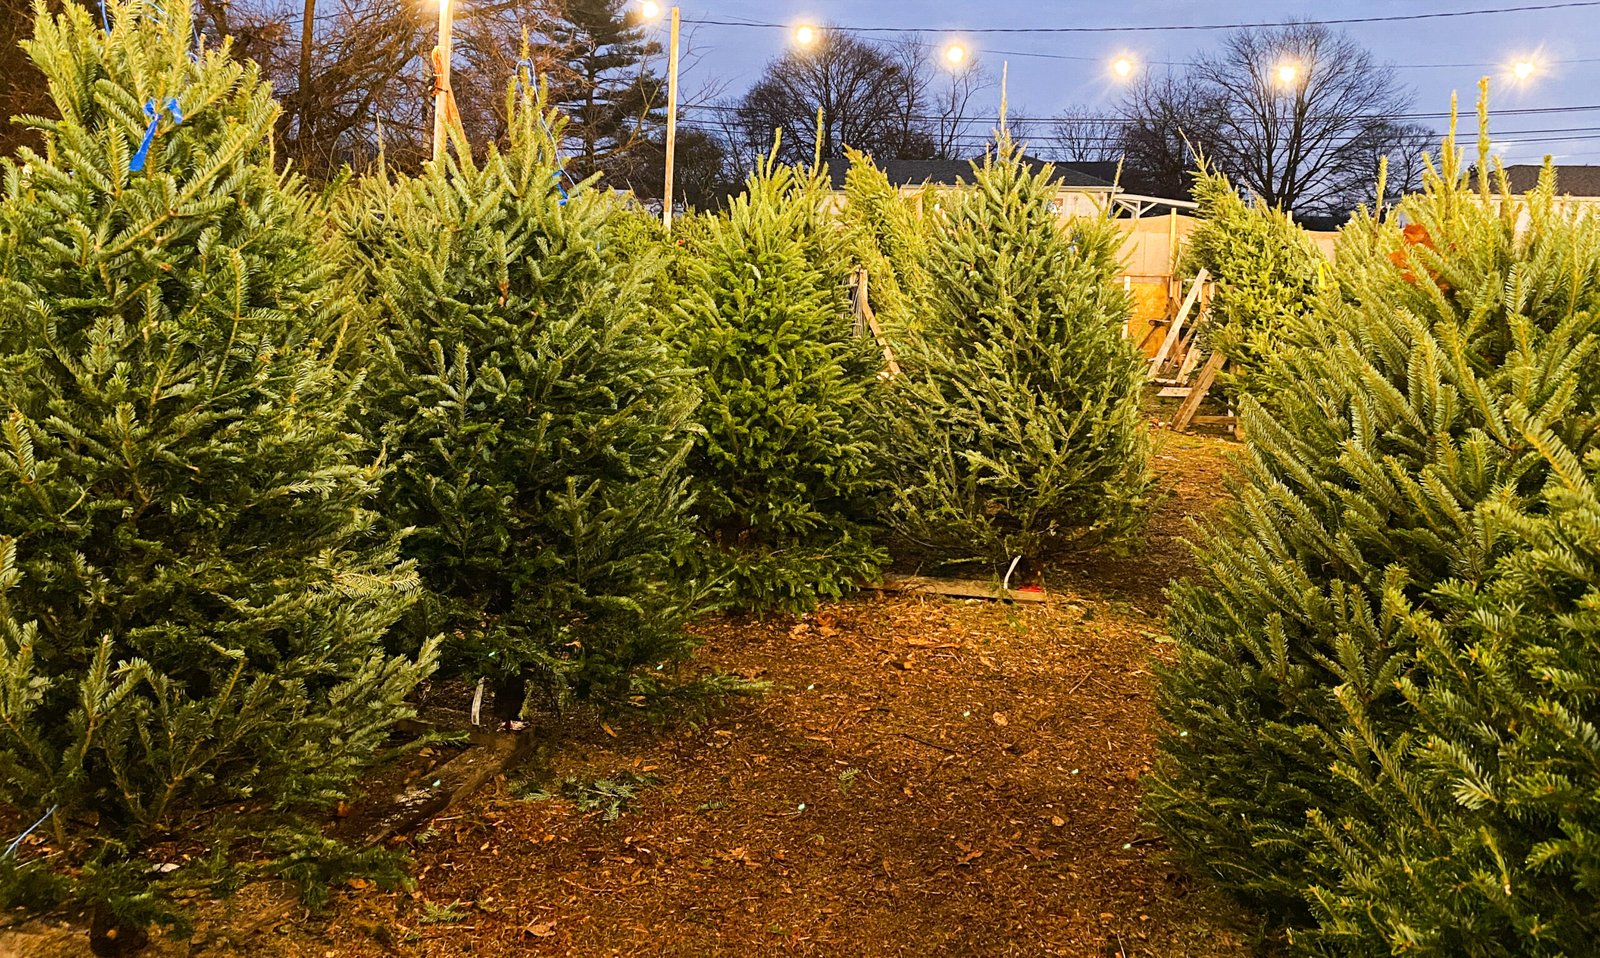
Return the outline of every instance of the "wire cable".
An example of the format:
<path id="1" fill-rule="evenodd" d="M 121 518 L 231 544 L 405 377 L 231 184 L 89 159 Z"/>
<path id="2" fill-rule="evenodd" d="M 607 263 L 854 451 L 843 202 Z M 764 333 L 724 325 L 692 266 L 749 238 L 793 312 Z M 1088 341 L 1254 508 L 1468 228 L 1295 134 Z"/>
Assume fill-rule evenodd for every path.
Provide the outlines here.
<path id="1" fill-rule="evenodd" d="M 1347 25 L 1420 21 L 1451 18 L 1600 7 L 1600 0 L 1566 0 L 1557 2 L 1468 10 L 1375 16 L 1260 22 L 1118 26 L 934 28 L 877 26 L 831 26 L 826 28 L 852 33 L 949 34 L 1027 34 L 1031 33 L 1076 34 L 1200 31 L 1215 31 L 1314 25 L 1342 26 Z M 791 29 L 793 24 L 700 18 L 683 18 L 682 22 L 701 25 L 746 27 L 768 29 Z"/>

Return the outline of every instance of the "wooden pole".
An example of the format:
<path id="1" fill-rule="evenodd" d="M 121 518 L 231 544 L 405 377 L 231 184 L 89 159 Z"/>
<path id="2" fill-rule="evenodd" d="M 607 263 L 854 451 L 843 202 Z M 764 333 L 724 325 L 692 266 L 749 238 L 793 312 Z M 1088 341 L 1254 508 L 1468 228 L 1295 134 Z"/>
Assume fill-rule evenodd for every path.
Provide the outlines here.
<path id="1" fill-rule="evenodd" d="M 999 116 L 999 132 L 1002 137 L 1007 135 L 1008 86 L 1008 61 L 1003 61 L 1000 93 Z"/>
<path id="2" fill-rule="evenodd" d="M 673 222 L 674 186 L 679 67 L 680 8 L 674 5 L 671 9 L 668 70 L 668 105 L 665 146 L 665 182 L 663 198 L 663 224 L 666 232 L 670 234 Z"/>
<path id="3" fill-rule="evenodd" d="M 435 52 L 435 74 L 433 147 L 432 156 L 438 162 L 444 155 L 450 106 L 450 75 L 452 54 L 453 0 L 439 0 L 439 40 Z"/>
<path id="4" fill-rule="evenodd" d="M 296 131 L 299 158 L 303 164 L 309 147 L 308 121 L 311 111 L 311 73 L 316 7 L 316 0 L 305 0 L 304 5 L 298 77 L 299 87 L 297 99 L 299 113 Z"/>

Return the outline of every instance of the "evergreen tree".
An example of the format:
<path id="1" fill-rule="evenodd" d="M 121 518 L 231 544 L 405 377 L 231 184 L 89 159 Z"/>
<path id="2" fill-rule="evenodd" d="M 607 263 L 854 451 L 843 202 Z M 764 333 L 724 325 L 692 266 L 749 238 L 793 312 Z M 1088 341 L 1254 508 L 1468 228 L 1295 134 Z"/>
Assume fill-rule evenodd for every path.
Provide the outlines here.
<path id="1" fill-rule="evenodd" d="M 1216 285 L 1208 320 L 1201 330 L 1209 346 L 1222 352 L 1230 362 L 1220 381 L 1230 396 L 1245 392 L 1263 399 L 1286 383 L 1270 381 L 1268 357 L 1278 350 L 1284 334 L 1308 308 L 1317 287 L 1318 271 L 1327 263 L 1307 233 L 1283 211 L 1268 206 L 1258 198 L 1247 204 L 1222 173 L 1203 169 L 1196 174 L 1192 193 L 1199 206 L 1200 224 L 1187 241 L 1179 271 L 1192 276 L 1204 267 Z"/>
<path id="2" fill-rule="evenodd" d="M 305 816 L 338 800 L 407 708 L 402 700 L 431 665 L 431 644 L 415 659 L 385 657 L 381 637 L 409 603 L 416 576 L 374 530 L 375 453 L 348 426 L 354 383 L 335 368 L 342 330 L 346 299 L 314 241 L 321 213 L 294 182 L 274 174 L 271 133 L 278 111 L 254 67 L 238 65 L 224 48 L 193 53 L 189 6 L 108 2 L 109 33 L 80 5 L 50 15 L 40 4 L 29 54 L 47 79 L 59 120 L 33 119 L 45 149 L 6 163 L 0 205 L 0 393 L 7 413 L 0 447 L 0 800 L 41 822 L 56 854 L 4 870 L 13 891 L 46 887 L 94 907 L 98 945 L 136 942 L 150 919 L 175 917 L 166 900 L 172 888 L 213 882 L 229 859 L 273 860 L 299 878 L 327 877 L 344 856 Z M 177 856 L 195 844 L 210 851 L 203 860 Z"/>
<path id="3" fill-rule="evenodd" d="M 649 195 L 660 189 L 660 163 L 643 163 L 653 152 L 651 145 L 664 131 L 666 83 L 649 67 L 649 61 L 663 52 L 659 44 L 646 39 L 643 25 L 634 18 L 632 0 L 551 0 L 547 16 L 540 25 L 540 42 L 533 52 L 550 85 L 551 105 L 571 119 L 564 139 L 570 153 L 570 167 L 580 179 L 601 171 L 616 186 Z"/>
<path id="4" fill-rule="evenodd" d="M 875 575 L 884 558 L 856 518 L 874 487 L 874 448 L 867 430 L 871 388 L 882 361 L 869 337 L 856 336 L 844 280 L 850 264 L 837 254 L 838 233 L 825 217 L 826 186 L 821 172 L 778 164 L 769 157 L 725 213 L 705 219 L 691 236 L 678 311 L 680 347 L 689 363 L 702 369 L 702 437 L 691 458 L 709 569 L 721 577 L 731 602 L 756 609 L 801 610 L 851 591 L 859 580 Z"/>
<path id="5" fill-rule="evenodd" d="M 1120 236 L 1106 220 L 1077 220 L 1064 230 L 1051 206 L 1055 191 L 1048 168 L 1033 172 L 1015 147 L 1003 140 L 996 154 L 974 166 L 971 195 L 941 199 L 942 223 L 929 259 L 933 312 L 906 363 L 919 372 L 897 385 L 884 447 L 894 472 L 894 493 L 885 519 L 912 544 L 944 562 L 991 561 L 1000 567 L 1017 555 L 1036 560 L 1090 543 L 1117 540 L 1134 529 L 1149 492 L 1148 443 L 1139 411 L 1140 362 L 1121 332 L 1131 306 L 1115 281 Z"/>
<path id="6" fill-rule="evenodd" d="M 927 227 L 931 220 L 921 216 L 922 195 L 906 199 L 869 157 L 854 150 L 846 150 L 851 162 L 844 179 L 845 205 L 840 213 L 851 257 L 868 271 L 869 300 L 881 325 L 894 340 L 921 327 L 924 314 L 931 309 L 931 281 L 926 264 L 932 238 Z"/>
<path id="7" fill-rule="evenodd" d="M 682 461 L 690 445 L 696 397 L 689 374 L 670 354 L 644 302 L 660 257 L 618 237 L 632 231 L 630 216 L 606 192 L 566 186 L 555 151 L 563 126 L 522 74 L 511 93 L 509 143 L 477 165 L 465 148 L 398 188 L 385 206 L 368 268 L 390 329 L 371 382 L 370 428 L 395 461 L 382 495 L 386 516 L 413 528 L 405 550 L 418 560 L 432 599 L 412 631 L 418 638 L 442 629 L 457 637 L 448 646 L 452 669 L 497 677 L 501 714 L 519 714 L 524 680 L 535 676 L 556 693 L 622 698 L 635 669 L 678 656 L 689 648 L 682 626 L 690 594 L 674 568 L 691 534 Z"/>
<path id="8" fill-rule="evenodd" d="M 1148 809 L 1182 854 L 1290 925 L 1299 951 L 1324 955 L 1572 956 L 1591 953 L 1600 935 L 1600 665 L 1594 633 L 1596 416 L 1600 390 L 1600 221 L 1561 211 L 1550 175 L 1525 201 L 1508 196 L 1483 134 L 1476 191 L 1451 138 L 1423 193 L 1403 203 L 1405 226 L 1358 215 L 1341 239 L 1333 287 L 1320 293 L 1308 318 L 1295 323 L 1275 374 L 1296 386 L 1277 395 L 1271 411 L 1247 397 L 1242 410 L 1250 447 L 1235 503 L 1201 549 L 1208 576 L 1175 589 L 1171 624 L 1180 655 L 1164 672 L 1159 709 L 1170 724 Z"/>

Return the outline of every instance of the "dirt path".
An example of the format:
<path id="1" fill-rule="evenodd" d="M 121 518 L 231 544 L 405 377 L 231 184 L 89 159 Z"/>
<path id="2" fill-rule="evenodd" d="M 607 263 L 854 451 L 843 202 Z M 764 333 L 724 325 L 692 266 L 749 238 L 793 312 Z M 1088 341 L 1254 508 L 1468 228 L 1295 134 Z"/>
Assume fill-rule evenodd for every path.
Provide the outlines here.
<path id="1" fill-rule="evenodd" d="M 559 744 L 551 774 L 553 797 L 529 798 L 516 781 L 499 783 L 406 844 L 416 861 L 417 888 L 408 895 L 346 887 L 323 917 L 287 913 L 264 923 L 260 889 L 221 906 L 262 928 L 247 936 L 212 928 L 208 945 L 163 954 L 249 954 L 259 956 L 760 956 L 1244 956 L 1251 953 L 1242 917 L 1165 866 L 1160 845 L 1139 823 L 1137 805 L 1151 750 L 1150 656 L 1160 654 L 1161 588 L 1187 565 L 1187 516 L 1209 511 L 1221 495 L 1225 442 L 1167 435 L 1155 461 L 1177 494 L 1162 505 L 1136 554 L 1061 571 L 1049 585 L 1062 596 L 1043 607 L 871 595 L 828 607 L 798 622 L 716 622 L 704 628 L 700 663 L 771 684 L 767 695 L 731 705 L 699 727 L 663 733 L 617 724 Z"/>
<path id="2" fill-rule="evenodd" d="M 413 897 L 349 892 L 331 921 L 303 926 L 274 943 L 294 955 L 886 955 L 1218 956 L 1250 953 L 1229 909 L 1169 872 L 1157 843 L 1138 822 L 1139 779 L 1151 755 L 1149 655 L 1159 652 L 1159 589 L 1187 559 L 1175 537 L 1186 533 L 1185 513 L 1207 509 L 1220 493 L 1221 443 L 1174 437 L 1156 460 L 1179 493 L 1163 506 L 1139 555 L 1070 571 L 1071 596 L 1046 607 L 1009 607 L 978 601 L 868 597 L 828 607 L 799 622 L 721 622 L 705 629 L 704 663 L 772 684 L 767 695 L 724 711 L 702 727 L 660 737 L 641 730 L 597 733 L 564 746 L 554 772 L 581 799 L 613 785 L 634 792 L 614 822 L 570 797 L 518 798 L 514 783 L 492 790 L 412 844 L 420 881 Z"/>

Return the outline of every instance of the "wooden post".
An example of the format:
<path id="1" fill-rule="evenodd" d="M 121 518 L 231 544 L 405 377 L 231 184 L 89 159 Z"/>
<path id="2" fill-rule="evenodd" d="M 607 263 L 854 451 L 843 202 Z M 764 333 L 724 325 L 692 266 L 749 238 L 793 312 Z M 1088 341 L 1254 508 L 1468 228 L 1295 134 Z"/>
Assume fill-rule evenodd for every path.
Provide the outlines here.
<path id="1" fill-rule="evenodd" d="M 299 113 L 296 132 L 299 160 L 305 162 L 309 140 L 307 122 L 311 112 L 311 71 L 316 10 L 316 0 L 304 0 L 302 31 L 299 63 L 297 100 Z"/>
<path id="2" fill-rule="evenodd" d="M 1000 92 L 999 115 L 999 134 L 1003 137 L 1008 136 L 1007 125 L 1008 99 L 1008 61 L 1003 61 Z"/>
<path id="3" fill-rule="evenodd" d="M 1168 285 L 1169 301 L 1177 301 L 1181 295 L 1181 278 L 1177 274 L 1178 252 L 1178 214 L 1176 208 L 1171 208 L 1169 212 L 1168 235 L 1169 242 L 1168 249 L 1168 259 L 1169 281 Z"/>
<path id="4" fill-rule="evenodd" d="M 450 75 L 452 54 L 453 0 L 439 0 L 439 40 L 434 53 L 435 78 L 434 101 L 433 160 L 438 161 L 443 157 L 447 136 L 448 118 L 451 111 Z"/>
<path id="5" fill-rule="evenodd" d="M 663 223 L 665 231 L 670 234 L 673 222 L 674 185 L 679 66 L 680 8 L 676 5 L 671 8 L 668 71 L 668 105 L 665 146 L 665 181 L 663 199 Z"/>

